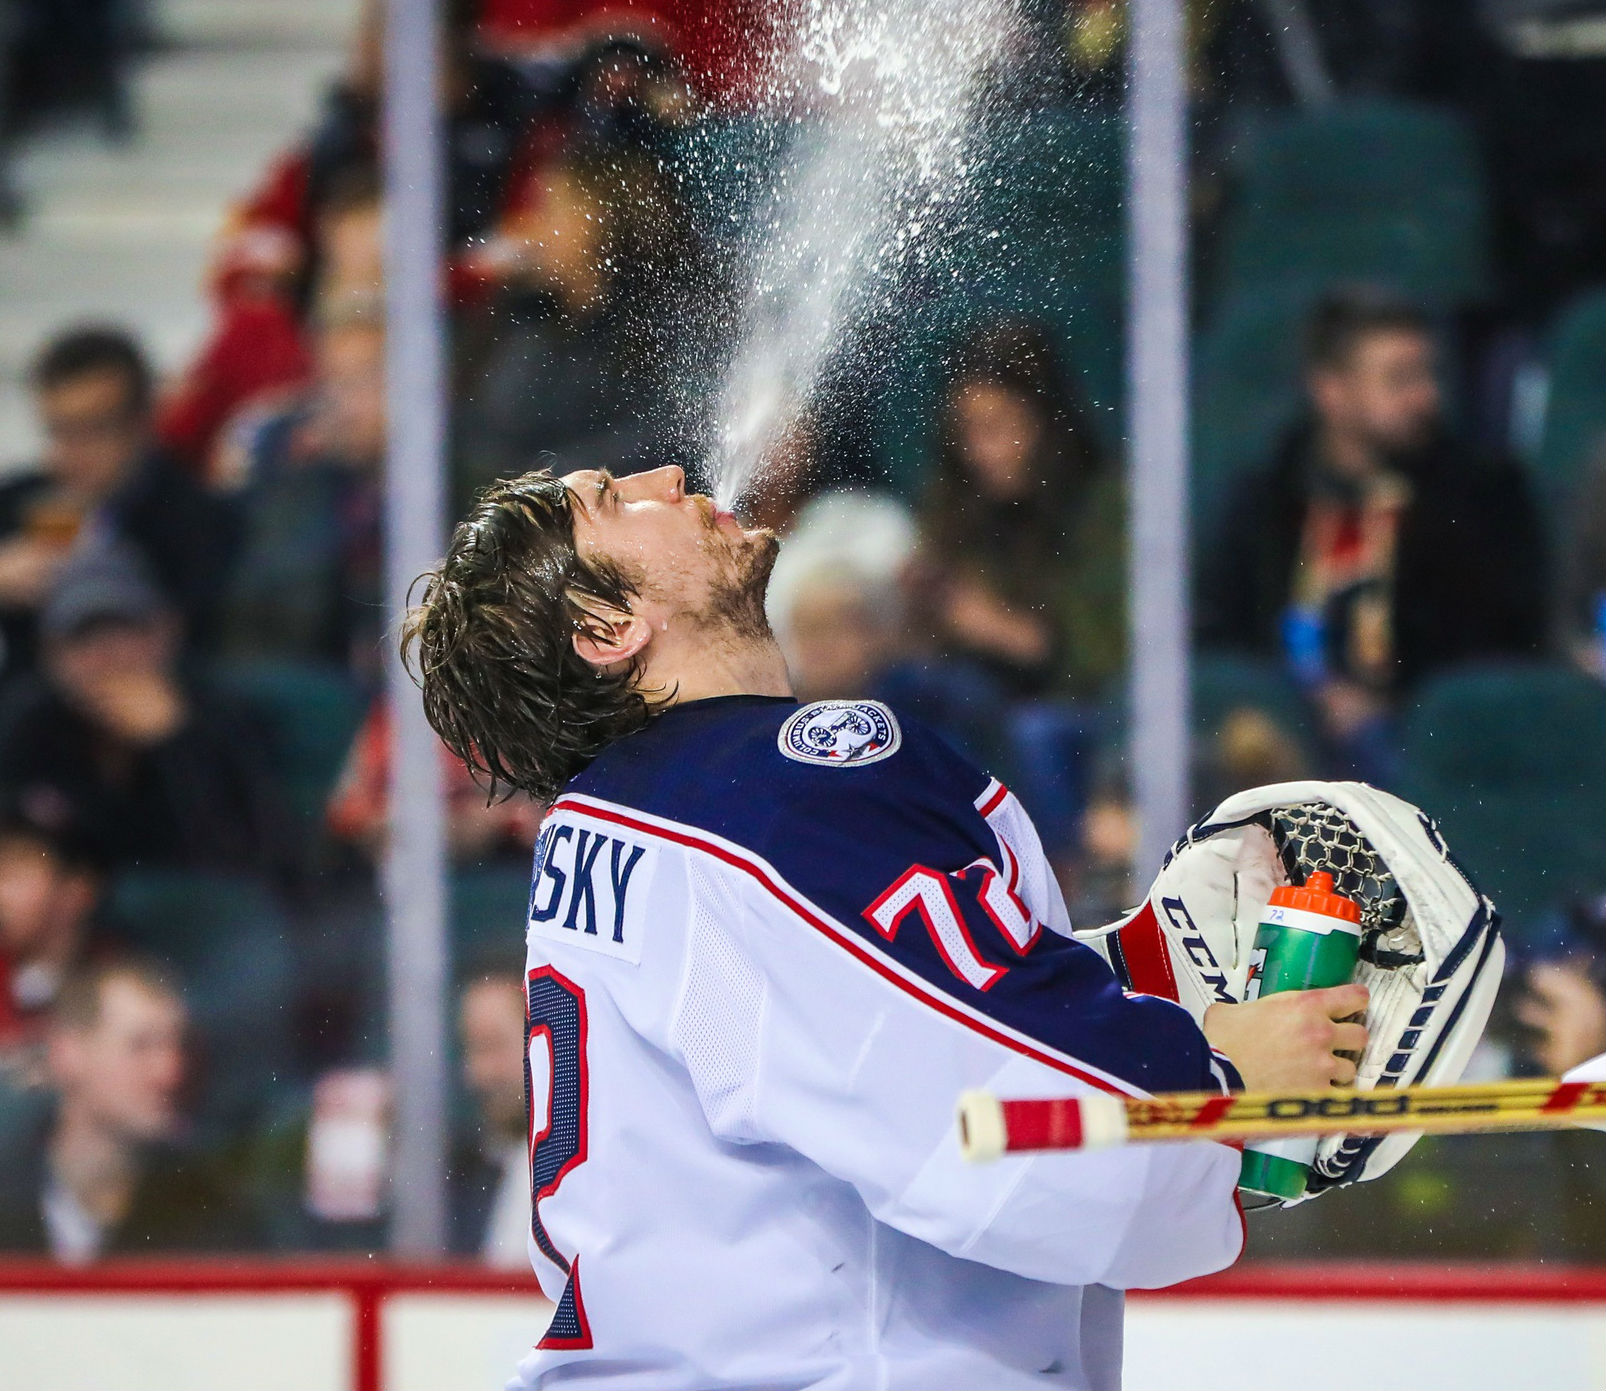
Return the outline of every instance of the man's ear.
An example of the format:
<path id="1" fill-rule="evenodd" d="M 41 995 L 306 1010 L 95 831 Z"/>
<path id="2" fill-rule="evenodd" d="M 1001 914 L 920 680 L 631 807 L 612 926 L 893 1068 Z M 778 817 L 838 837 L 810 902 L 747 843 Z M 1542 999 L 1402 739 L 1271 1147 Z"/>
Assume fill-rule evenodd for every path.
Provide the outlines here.
<path id="1" fill-rule="evenodd" d="M 651 625 L 641 616 L 613 606 L 591 596 L 571 594 L 572 600 L 583 612 L 572 639 L 574 650 L 581 659 L 596 668 L 604 669 L 632 660 L 645 648 L 651 636 Z"/>

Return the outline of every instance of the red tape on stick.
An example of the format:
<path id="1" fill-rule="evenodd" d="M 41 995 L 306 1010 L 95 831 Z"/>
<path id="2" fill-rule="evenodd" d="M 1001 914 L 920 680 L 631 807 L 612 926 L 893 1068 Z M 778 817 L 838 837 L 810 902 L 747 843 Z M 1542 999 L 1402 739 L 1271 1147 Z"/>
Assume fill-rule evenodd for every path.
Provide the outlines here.
<path id="1" fill-rule="evenodd" d="M 1079 1101 L 1073 1098 L 1047 1100 L 1002 1101 L 1007 1150 L 1044 1149 L 1074 1149 L 1081 1145 L 1083 1137 L 1082 1119 Z"/>

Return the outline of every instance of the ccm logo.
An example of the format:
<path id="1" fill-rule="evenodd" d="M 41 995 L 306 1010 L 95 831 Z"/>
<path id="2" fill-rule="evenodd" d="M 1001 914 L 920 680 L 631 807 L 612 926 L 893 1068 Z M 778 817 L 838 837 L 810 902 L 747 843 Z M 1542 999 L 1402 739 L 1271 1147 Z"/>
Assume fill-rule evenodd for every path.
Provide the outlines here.
<path id="1" fill-rule="evenodd" d="M 1197 970 L 1202 981 L 1221 1003 L 1238 1003 L 1229 990 L 1227 978 L 1181 898 L 1163 898 L 1161 903 L 1181 947 Z"/>

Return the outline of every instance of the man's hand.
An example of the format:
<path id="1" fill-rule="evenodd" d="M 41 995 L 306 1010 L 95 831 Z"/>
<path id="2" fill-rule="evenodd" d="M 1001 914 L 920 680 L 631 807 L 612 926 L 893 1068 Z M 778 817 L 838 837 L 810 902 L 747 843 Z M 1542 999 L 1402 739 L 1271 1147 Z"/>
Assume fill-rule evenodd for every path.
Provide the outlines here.
<path id="1" fill-rule="evenodd" d="M 1514 1008 L 1517 1020 L 1539 1034 L 1533 1053 L 1548 1074 L 1557 1076 L 1606 1049 L 1606 996 L 1581 965 L 1541 962 L 1527 971 L 1527 991 Z"/>
<path id="2" fill-rule="evenodd" d="M 1025 664 L 1033 664 L 1046 660 L 1052 645 L 1052 637 L 1046 622 L 1034 615 L 1014 610 L 983 582 L 969 577 L 959 577 L 948 582 L 940 602 L 941 618 L 949 634 L 973 648 Z"/>
<path id="3" fill-rule="evenodd" d="M 175 683 L 162 672 L 143 670 L 131 670 L 108 674 L 78 691 L 78 698 L 93 719 L 119 738 L 139 747 L 155 746 L 172 737 L 188 720 L 189 711 L 183 695 Z"/>
<path id="4" fill-rule="evenodd" d="M 1365 1011 L 1369 996 L 1365 986 L 1352 984 L 1324 989 L 1282 992 L 1242 1004 L 1216 1003 L 1205 1012 L 1203 1030 L 1210 1043 L 1234 1063 L 1250 1091 L 1298 1091 L 1353 1084 L 1357 1071 L 1353 1061 L 1337 1053 L 1357 1053 L 1365 1047 L 1368 1032 L 1360 1022 L 1340 1022 Z"/>
<path id="5" fill-rule="evenodd" d="M 0 603 L 13 608 L 35 608 L 40 604 L 66 555 L 65 548 L 30 537 L 24 536 L 0 544 Z"/>

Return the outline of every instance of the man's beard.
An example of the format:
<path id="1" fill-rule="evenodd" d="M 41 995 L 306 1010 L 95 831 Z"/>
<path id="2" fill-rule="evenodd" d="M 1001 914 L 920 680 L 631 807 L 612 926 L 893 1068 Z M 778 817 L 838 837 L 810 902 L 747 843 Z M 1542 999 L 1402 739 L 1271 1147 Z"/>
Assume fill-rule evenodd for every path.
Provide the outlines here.
<path id="1" fill-rule="evenodd" d="M 774 640 L 764 605 L 768 583 L 779 549 L 779 542 L 773 532 L 752 533 L 753 541 L 736 554 L 737 563 L 734 575 L 722 579 L 712 589 L 708 602 L 695 617 L 699 626 L 746 642 Z"/>

